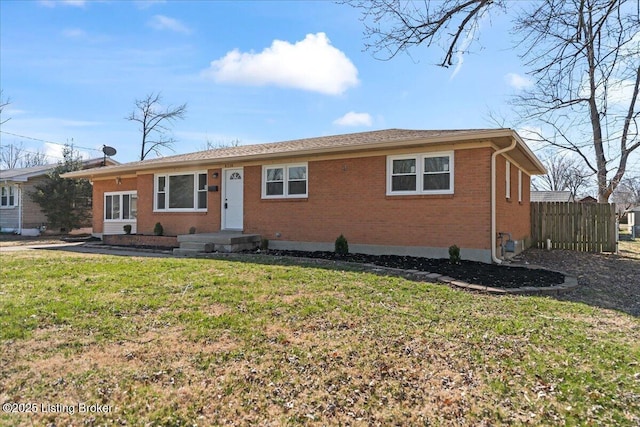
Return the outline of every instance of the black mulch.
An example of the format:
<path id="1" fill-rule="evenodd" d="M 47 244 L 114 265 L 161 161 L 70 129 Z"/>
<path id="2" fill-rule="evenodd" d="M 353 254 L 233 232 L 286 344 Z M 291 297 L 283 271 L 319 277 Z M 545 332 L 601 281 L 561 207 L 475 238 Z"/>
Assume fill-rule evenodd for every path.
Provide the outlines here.
<path id="1" fill-rule="evenodd" d="M 564 275 L 559 273 L 546 270 L 507 266 L 470 261 L 462 261 L 458 264 L 453 264 L 447 259 L 436 259 L 407 256 L 383 255 L 379 256 L 360 254 L 350 254 L 342 255 L 332 252 L 323 252 L 319 251 L 313 252 L 277 250 L 268 250 L 269 255 L 315 258 L 330 260 L 372 264 L 387 267 L 436 273 L 473 284 L 501 288 L 538 287 L 547 287 L 564 283 Z"/>

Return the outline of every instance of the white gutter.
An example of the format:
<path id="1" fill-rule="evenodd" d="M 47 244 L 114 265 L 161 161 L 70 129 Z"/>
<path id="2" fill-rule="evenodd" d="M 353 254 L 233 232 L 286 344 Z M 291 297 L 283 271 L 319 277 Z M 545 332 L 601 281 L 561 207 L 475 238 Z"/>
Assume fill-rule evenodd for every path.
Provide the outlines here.
<path id="1" fill-rule="evenodd" d="M 496 151 L 492 154 L 491 161 L 491 255 L 493 262 L 500 264 L 503 262 L 496 256 L 496 245 L 497 241 L 496 230 L 496 159 L 498 155 L 511 150 L 515 148 L 517 144 L 517 139 L 513 137 L 511 145 L 505 148 Z"/>
<path id="2" fill-rule="evenodd" d="M 22 201 L 23 201 L 22 194 L 23 192 L 22 185 L 17 185 L 16 187 L 19 193 L 15 196 L 18 198 L 18 209 L 19 207 L 18 216 L 18 234 L 22 235 L 23 214 Z"/>

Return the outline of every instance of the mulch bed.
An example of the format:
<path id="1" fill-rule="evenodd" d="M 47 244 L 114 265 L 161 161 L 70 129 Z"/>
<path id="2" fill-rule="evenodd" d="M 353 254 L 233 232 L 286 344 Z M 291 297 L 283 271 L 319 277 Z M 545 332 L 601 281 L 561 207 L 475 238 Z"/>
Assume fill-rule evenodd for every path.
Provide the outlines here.
<path id="1" fill-rule="evenodd" d="M 470 261 L 461 261 L 457 264 L 453 264 L 447 259 L 434 259 L 408 256 L 351 254 L 341 255 L 334 252 L 326 252 L 318 251 L 314 252 L 279 250 L 268 250 L 268 254 L 278 256 L 285 256 L 315 258 L 329 260 L 372 264 L 387 267 L 436 273 L 469 283 L 485 286 L 508 289 L 524 287 L 549 287 L 564 283 L 564 275 L 560 273 L 541 269 L 532 269 L 520 267 L 514 267 Z"/>

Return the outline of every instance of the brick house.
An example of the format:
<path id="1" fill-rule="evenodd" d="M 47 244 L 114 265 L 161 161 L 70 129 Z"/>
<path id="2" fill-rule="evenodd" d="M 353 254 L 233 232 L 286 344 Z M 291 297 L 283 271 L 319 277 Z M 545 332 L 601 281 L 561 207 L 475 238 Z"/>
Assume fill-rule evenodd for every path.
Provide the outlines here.
<path id="1" fill-rule="evenodd" d="M 348 239 L 351 252 L 381 254 L 385 253 L 448 258 L 448 246 L 460 246 L 462 258 L 486 262 L 499 261 L 501 236 L 510 235 L 516 252 L 528 247 L 530 232 L 530 176 L 545 173 L 544 167 L 515 131 L 507 129 L 465 130 L 412 130 L 390 129 L 385 130 L 225 148 L 129 163 L 110 167 L 69 173 L 64 176 L 90 178 L 94 187 L 93 230 L 98 237 L 123 233 L 123 225 L 131 224 L 133 233 L 153 234 L 154 225 L 160 221 L 167 235 L 187 234 L 192 226 L 200 233 L 234 230 L 268 239 L 270 248 L 314 250 L 332 250 L 335 239 L 342 234 Z"/>

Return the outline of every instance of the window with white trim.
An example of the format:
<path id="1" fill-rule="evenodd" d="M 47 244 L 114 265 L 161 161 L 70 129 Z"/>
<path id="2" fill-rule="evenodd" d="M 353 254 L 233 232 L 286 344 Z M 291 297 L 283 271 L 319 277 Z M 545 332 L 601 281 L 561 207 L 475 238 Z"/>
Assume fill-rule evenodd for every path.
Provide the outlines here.
<path id="1" fill-rule="evenodd" d="M 518 202 L 521 203 L 522 201 L 522 170 L 520 169 L 518 169 Z"/>
<path id="2" fill-rule="evenodd" d="M 454 194 L 454 173 L 453 169 L 454 159 L 454 152 L 439 152 L 437 153 L 430 153 L 390 156 L 387 157 L 387 195 L 428 194 Z"/>
<path id="3" fill-rule="evenodd" d="M 505 182 L 506 186 L 506 197 L 508 200 L 511 196 L 510 168 L 511 164 L 507 159 L 506 164 Z"/>
<path id="4" fill-rule="evenodd" d="M 207 207 L 207 172 L 191 172 L 193 173 L 171 174 L 159 174 L 155 175 L 154 192 L 154 211 L 206 211 Z"/>
<path id="5" fill-rule="evenodd" d="M 132 192 L 105 193 L 104 212 L 104 217 L 105 221 L 128 221 L 135 220 L 137 216 L 137 192 Z"/>
<path id="6" fill-rule="evenodd" d="M 308 167 L 306 163 L 304 164 L 273 165 L 263 166 L 263 175 L 262 198 L 302 198 L 307 197 L 308 193 L 307 184 L 307 173 Z"/>
<path id="7" fill-rule="evenodd" d="M 18 204 L 17 188 L 14 186 L 0 186 L 0 207 L 5 208 L 9 208 L 17 206 Z"/>

